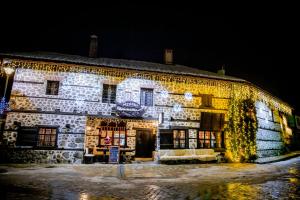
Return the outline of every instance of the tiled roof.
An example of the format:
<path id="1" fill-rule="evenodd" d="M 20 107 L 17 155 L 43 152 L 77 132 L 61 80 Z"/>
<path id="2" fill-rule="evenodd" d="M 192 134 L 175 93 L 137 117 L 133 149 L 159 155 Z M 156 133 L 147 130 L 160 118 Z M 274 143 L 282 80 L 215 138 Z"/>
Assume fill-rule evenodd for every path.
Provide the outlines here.
<path id="1" fill-rule="evenodd" d="M 74 55 L 63 54 L 50 52 L 22 52 L 20 53 L 4 53 L 0 54 L 1 57 L 8 57 L 17 58 L 32 59 L 49 61 L 53 61 L 69 63 L 88 65 L 101 66 L 105 66 L 117 68 L 133 69 L 138 70 L 158 72 L 177 74 L 184 75 L 189 75 L 203 77 L 218 79 L 246 82 L 245 80 L 226 75 L 222 75 L 215 73 L 181 65 L 169 65 L 158 63 L 147 62 L 143 61 L 129 60 L 122 59 L 102 58 L 93 58 Z"/>

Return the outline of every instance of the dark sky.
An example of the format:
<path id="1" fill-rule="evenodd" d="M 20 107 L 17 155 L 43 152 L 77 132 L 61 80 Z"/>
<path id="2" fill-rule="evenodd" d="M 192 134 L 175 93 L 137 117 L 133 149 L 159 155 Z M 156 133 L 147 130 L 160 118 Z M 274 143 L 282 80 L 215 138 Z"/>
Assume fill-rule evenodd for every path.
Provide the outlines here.
<path id="1" fill-rule="evenodd" d="M 50 51 L 87 56 L 89 43 L 89 34 L 98 34 L 100 47 L 99 55 L 105 57 L 141 60 L 156 62 L 162 62 L 164 48 L 174 48 L 176 63 L 216 72 L 224 63 L 226 74 L 243 78 L 254 83 L 286 101 L 299 111 L 300 107 L 298 63 L 296 59 L 298 56 L 299 38 L 299 18 L 292 8 L 294 6 L 284 7 L 279 4 L 275 10 L 268 6 L 264 7 L 256 6 L 246 9 L 207 9 L 196 4 L 148 5 L 120 4 L 108 5 L 91 3 L 90 7 L 84 6 L 75 8 L 63 6 L 59 4 L 53 5 L 43 3 L 35 6 L 23 5 L 12 5 L 4 6 L 0 13 L 1 20 L 0 37 L 0 52 L 15 51 Z"/>

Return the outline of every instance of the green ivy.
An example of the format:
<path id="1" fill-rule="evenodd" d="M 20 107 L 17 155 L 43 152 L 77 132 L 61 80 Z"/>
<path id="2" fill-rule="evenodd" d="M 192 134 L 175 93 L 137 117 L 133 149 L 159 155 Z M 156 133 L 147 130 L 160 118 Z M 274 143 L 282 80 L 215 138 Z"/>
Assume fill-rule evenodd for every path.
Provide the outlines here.
<path id="1" fill-rule="evenodd" d="M 255 105 L 254 101 L 250 98 L 245 99 L 241 100 L 233 96 L 230 101 L 228 114 L 229 116 L 229 120 L 227 128 L 225 130 L 226 138 L 226 155 L 230 162 L 249 162 L 256 159 L 256 142 L 257 122 Z"/>

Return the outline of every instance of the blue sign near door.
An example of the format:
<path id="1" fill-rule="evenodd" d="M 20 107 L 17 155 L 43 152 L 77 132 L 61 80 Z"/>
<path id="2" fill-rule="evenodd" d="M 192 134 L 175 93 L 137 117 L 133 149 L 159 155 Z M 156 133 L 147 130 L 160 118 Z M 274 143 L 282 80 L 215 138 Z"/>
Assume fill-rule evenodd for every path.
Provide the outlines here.
<path id="1" fill-rule="evenodd" d="M 119 146 L 110 146 L 109 149 L 109 163 L 119 163 L 119 153 L 120 151 Z"/>

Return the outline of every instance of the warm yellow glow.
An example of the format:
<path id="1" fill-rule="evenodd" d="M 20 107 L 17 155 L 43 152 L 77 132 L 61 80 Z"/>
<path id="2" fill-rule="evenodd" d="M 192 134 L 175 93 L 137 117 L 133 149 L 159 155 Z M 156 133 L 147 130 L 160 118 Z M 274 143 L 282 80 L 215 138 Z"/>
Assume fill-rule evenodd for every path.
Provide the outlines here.
<path id="1" fill-rule="evenodd" d="M 88 199 L 88 194 L 86 193 L 80 193 L 80 200 L 88 200 L 89 198 Z"/>
<path id="2" fill-rule="evenodd" d="M 171 75 L 158 72 L 149 72 L 125 69 L 113 69 L 109 67 L 101 66 L 85 66 L 73 64 L 67 64 L 50 62 L 32 61 L 28 60 L 12 59 L 11 62 L 7 62 L 2 64 L 3 67 L 30 69 L 45 71 L 49 73 L 60 71 L 61 72 L 87 73 L 100 75 L 109 77 L 110 81 L 121 81 L 128 78 L 133 78 L 151 80 L 158 82 L 166 88 L 170 92 L 175 92 L 184 94 L 188 89 L 194 95 L 203 94 L 210 94 L 215 97 L 230 98 L 231 92 L 235 92 L 238 99 L 245 99 L 250 97 L 255 101 L 261 101 L 267 104 L 271 109 L 280 111 L 289 114 L 293 112 L 289 105 L 274 97 L 250 83 L 244 82 L 236 82 L 221 80 L 209 79 L 202 77 L 193 77 L 186 75 L 177 75 L 175 74 Z"/>
<path id="3" fill-rule="evenodd" d="M 3 68 L 6 74 L 9 75 L 13 74 L 14 70 L 14 69 L 9 67 L 5 67 Z"/>

